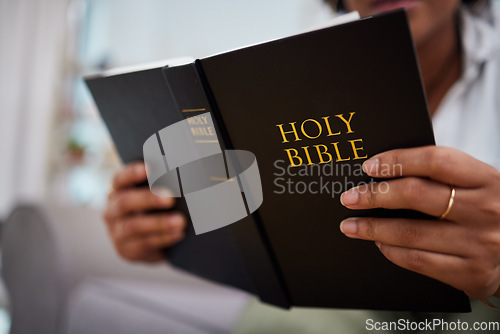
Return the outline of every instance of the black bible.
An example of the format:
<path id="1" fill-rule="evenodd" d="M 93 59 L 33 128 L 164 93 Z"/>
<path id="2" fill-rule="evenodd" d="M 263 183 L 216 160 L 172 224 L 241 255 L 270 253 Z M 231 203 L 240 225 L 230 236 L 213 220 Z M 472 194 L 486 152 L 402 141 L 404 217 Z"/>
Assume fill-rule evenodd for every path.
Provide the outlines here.
<path id="1" fill-rule="evenodd" d="M 257 211 L 243 219 L 220 229 L 197 235 L 189 223 L 184 240 L 166 251 L 169 261 L 175 266 L 199 276 L 255 294 L 264 302 L 287 308 L 295 306 L 308 307 L 445 312 L 470 312 L 469 300 L 465 294 L 443 283 L 401 268 L 389 262 L 371 242 L 349 239 L 340 232 L 339 225 L 343 219 L 355 216 L 392 216 L 419 217 L 417 212 L 384 210 L 353 211 L 342 207 L 339 194 L 351 186 L 374 180 L 355 169 L 370 156 L 392 149 L 434 145 L 434 136 L 406 12 L 401 10 L 222 53 L 179 66 L 164 66 L 111 75 L 104 74 L 87 77 L 86 81 L 124 163 L 143 159 L 143 145 L 146 139 L 167 126 L 208 111 L 215 122 L 216 135 L 225 149 L 249 150 L 256 156 L 262 181 L 263 203 Z M 177 207 L 189 216 L 185 201 L 180 199 Z"/>

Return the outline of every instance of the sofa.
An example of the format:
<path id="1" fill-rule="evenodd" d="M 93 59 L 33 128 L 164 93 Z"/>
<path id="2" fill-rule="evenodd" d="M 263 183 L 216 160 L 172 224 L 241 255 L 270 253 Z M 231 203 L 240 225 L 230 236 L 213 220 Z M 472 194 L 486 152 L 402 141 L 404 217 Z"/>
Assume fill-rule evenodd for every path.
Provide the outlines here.
<path id="1" fill-rule="evenodd" d="M 89 209 L 65 207 L 48 204 L 19 204 L 4 223 L 1 240 L 2 274 L 8 292 L 13 334 L 50 334 L 147 333 L 229 333 L 249 301 L 249 296 L 241 291 L 213 283 L 180 271 L 164 263 L 157 265 L 135 264 L 124 261 L 117 256 L 108 237 L 105 225 L 99 212 Z"/>

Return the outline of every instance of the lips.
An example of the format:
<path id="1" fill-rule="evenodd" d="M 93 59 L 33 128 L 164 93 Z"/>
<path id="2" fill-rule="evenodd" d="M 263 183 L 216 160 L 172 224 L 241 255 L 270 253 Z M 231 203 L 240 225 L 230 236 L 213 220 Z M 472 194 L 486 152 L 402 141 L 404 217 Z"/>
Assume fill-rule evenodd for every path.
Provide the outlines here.
<path id="1" fill-rule="evenodd" d="M 377 13 L 384 12 L 401 8 L 405 8 L 408 10 L 410 10 L 416 6 L 422 0 L 376 0 L 373 4 L 373 8 Z"/>

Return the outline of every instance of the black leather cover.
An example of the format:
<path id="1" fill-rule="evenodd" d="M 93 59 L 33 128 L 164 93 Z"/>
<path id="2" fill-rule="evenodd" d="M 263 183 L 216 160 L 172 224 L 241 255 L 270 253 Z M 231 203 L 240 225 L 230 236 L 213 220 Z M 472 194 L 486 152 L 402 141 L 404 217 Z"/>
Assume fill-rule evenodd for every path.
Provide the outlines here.
<path id="1" fill-rule="evenodd" d="M 393 310 L 465 312 L 470 310 L 468 299 L 463 293 L 434 280 L 398 267 L 384 258 L 372 242 L 347 239 L 339 230 L 340 221 L 350 216 L 395 216 L 418 217 L 417 213 L 405 211 L 374 210 L 359 212 L 349 211 L 339 203 L 340 193 L 296 193 L 278 194 L 287 183 L 312 185 L 339 181 L 338 186 L 345 190 L 345 165 L 355 170 L 366 158 L 356 159 L 350 140 L 357 140 L 359 157 L 370 156 L 390 149 L 434 145 L 434 136 L 405 11 L 398 11 L 209 57 L 183 67 L 197 74 L 172 80 L 174 68 L 162 69 L 171 88 L 184 81 L 197 80 L 208 104 L 218 125 L 218 133 L 227 148 L 247 150 L 256 154 L 263 185 L 264 202 L 255 215 L 225 228 L 199 236 L 192 234 L 174 250 L 176 264 L 200 275 L 256 293 L 264 300 L 278 305 Z M 190 108 L 202 106 L 173 106 L 158 69 L 120 76 L 87 80 L 124 162 L 141 158 L 142 145 L 147 136 L 183 117 L 178 108 Z M 298 175 L 299 166 L 291 170 L 295 175 L 276 176 L 282 172 L 274 164 L 285 167 L 289 164 L 285 149 L 296 148 L 307 163 L 303 147 L 323 144 L 335 156 L 335 141 L 342 158 L 351 157 L 349 161 L 333 162 L 334 175 Z M 323 133 L 317 139 L 307 139 L 300 131 L 300 126 L 307 118 L 322 122 L 323 117 L 329 117 L 332 133 L 341 131 L 340 135 L 326 136 L 327 130 L 323 122 Z M 215 240 L 225 233 L 237 248 L 238 259 L 234 263 L 217 261 L 218 256 Z M 287 134 L 289 141 L 285 143 L 277 125 L 282 124 L 289 131 L 291 122 L 295 122 L 301 141 L 293 141 L 294 134 Z M 351 186 L 370 178 L 355 172 L 348 180 Z M 342 114 L 346 119 L 353 112 L 351 133 L 336 115 Z M 318 132 L 313 121 L 307 121 L 304 128 L 313 138 Z M 235 272 L 251 278 L 251 282 L 242 283 L 229 274 Z M 186 98 L 180 90 L 172 98 L 185 104 Z M 319 158 L 310 153 L 314 164 Z M 312 190 L 318 192 L 320 184 Z"/>

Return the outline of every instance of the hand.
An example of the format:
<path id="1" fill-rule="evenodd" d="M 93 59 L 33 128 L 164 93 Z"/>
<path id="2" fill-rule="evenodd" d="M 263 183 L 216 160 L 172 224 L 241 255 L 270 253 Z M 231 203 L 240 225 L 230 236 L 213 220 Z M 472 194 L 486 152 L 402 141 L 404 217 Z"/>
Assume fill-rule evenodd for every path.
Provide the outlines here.
<path id="1" fill-rule="evenodd" d="M 115 175 L 104 216 L 113 243 L 119 255 L 125 259 L 132 261 L 157 262 L 165 260 L 162 249 L 175 244 L 183 238 L 186 221 L 185 217 L 179 212 L 147 213 L 148 210 L 172 208 L 175 203 L 174 197 L 159 197 L 153 194 L 148 187 L 138 188 L 133 186 L 145 181 L 147 177 L 144 163 L 133 163 L 126 166 Z"/>
<path id="2" fill-rule="evenodd" d="M 492 167 L 462 152 L 449 148 L 431 146 L 418 148 L 394 150 L 379 154 L 366 161 L 363 166 L 363 170 L 372 177 L 385 178 L 398 178 L 370 185 L 353 188 L 341 195 L 342 204 L 351 209 L 385 208 L 392 209 L 412 209 L 437 217 L 441 216 L 448 206 L 452 184 L 456 190 L 454 203 L 448 215 L 443 220 L 425 220 L 370 218 L 351 218 L 341 222 L 341 229 L 348 237 L 375 241 L 380 250 L 387 259 L 402 267 L 439 280 L 463 291 L 472 298 L 483 299 L 494 295 L 500 298 L 500 173 Z"/>

